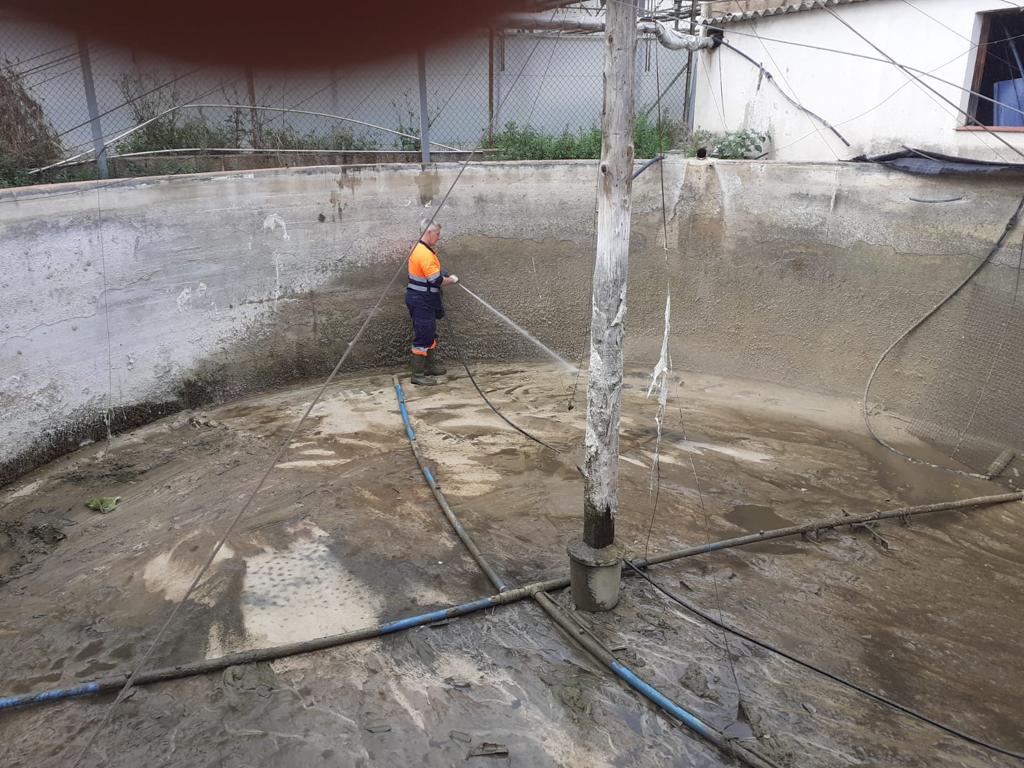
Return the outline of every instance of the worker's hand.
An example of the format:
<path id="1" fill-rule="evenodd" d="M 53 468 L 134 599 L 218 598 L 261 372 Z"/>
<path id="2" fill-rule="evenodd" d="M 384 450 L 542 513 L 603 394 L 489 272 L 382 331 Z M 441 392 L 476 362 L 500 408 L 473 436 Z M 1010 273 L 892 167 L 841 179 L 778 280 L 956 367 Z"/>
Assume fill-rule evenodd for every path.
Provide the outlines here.
<path id="1" fill-rule="evenodd" d="M 445 283 L 452 284 L 456 284 L 460 281 L 457 275 L 448 275 L 444 280 Z"/>

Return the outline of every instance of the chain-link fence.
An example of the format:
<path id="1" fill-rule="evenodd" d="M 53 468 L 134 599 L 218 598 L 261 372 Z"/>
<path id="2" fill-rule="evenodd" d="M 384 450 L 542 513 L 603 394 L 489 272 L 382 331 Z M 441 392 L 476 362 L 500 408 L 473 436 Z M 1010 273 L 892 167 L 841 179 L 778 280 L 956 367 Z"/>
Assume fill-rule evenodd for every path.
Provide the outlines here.
<path id="1" fill-rule="evenodd" d="M 15 184 L 93 177 L 108 169 L 110 176 L 267 166 L 419 159 L 423 114 L 421 96 L 425 98 L 430 147 L 435 159 L 451 159 L 451 151 L 484 148 L 492 158 L 513 159 L 596 157 L 600 148 L 603 36 L 565 32 L 524 33 L 483 31 L 452 46 L 362 67 L 290 73 L 199 67 L 85 40 L 63 31 L 6 19 L 0 32 L 0 146 L 0 181 Z M 679 138 L 685 113 L 687 52 L 660 48 L 654 39 L 641 38 L 637 52 L 637 157 L 650 157 Z M 34 170 L 57 163 L 61 165 L 40 174 Z"/>

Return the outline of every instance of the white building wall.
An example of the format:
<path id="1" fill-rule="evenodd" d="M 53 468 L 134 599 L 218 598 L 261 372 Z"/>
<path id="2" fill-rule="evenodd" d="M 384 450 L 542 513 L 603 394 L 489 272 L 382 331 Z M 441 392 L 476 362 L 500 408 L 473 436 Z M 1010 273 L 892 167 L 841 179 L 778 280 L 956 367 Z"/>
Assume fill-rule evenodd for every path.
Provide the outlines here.
<path id="1" fill-rule="evenodd" d="M 787 102 L 773 85 L 760 77 L 756 67 L 726 47 L 700 52 L 696 80 L 695 128 L 717 132 L 750 129 L 766 131 L 772 138 L 770 160 L 834 160 L 901 150 L 904 145 L 948 154 L 983 159 L 1024 162 L 1024 157 L 985 132 L 959 130 L 967 120 L 957 109 L 912 81 L 902 71 L 888 63 L 759 39 L 771 38 L 884 58 L 826 11 L 819 9 L 723 25 L 727 41 L 764 65 L 779 86 L 812 111 L 832 123 L 851 142 L 849 148 L 820 123 Z M 962 109 L 966 109 L 975 63 L 977 14 L 1010 8 L 1003 0 L 911 0 L 918 10 L 902 0 L 871 0 L 832 8 L 843 19 L 898 62 L 929 72 L 945 81 L 923 78 L 934 90 Z M 1011 145 L 1024 153 L 1024 133 L 997 131 Z"/>

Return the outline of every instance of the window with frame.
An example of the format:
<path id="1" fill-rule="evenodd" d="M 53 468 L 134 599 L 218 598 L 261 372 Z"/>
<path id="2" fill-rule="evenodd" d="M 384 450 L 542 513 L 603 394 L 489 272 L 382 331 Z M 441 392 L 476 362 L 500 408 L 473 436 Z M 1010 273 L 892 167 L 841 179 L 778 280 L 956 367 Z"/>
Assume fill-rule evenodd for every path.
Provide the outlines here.
<path id="1" fill-rule="evenodd" d="M 1009 10 L 981 14 L 975 62 L 969 111 L 974 120 L 967 120 L 967 126 L 980 124 L 991 127 L 1024 127 L 1024 15 L 1019 11 Z"/>

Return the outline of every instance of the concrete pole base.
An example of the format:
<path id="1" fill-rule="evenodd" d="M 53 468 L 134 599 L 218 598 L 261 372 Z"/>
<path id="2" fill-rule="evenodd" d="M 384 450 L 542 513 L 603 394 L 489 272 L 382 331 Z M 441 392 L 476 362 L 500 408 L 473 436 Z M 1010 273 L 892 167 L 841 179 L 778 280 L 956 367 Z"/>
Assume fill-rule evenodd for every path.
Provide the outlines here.
<path id="1" fill-rule="evenodd" d="M 622 546 L 616 543 L 600 549 L 591 548 L 580 539 L 575 539 L 569 542 L 567 549 L 570 561 L 570 581 L 573 600 L 577 609 L 591 612 L 610 611 L 618 603 L 623 551 Z"/>

